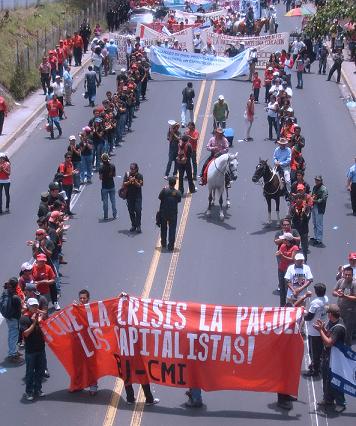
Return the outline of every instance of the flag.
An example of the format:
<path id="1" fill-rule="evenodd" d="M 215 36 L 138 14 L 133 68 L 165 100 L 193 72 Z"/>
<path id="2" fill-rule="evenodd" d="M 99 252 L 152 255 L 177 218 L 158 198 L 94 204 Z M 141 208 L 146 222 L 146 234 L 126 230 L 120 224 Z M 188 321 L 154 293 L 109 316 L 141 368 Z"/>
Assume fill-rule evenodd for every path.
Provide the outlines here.
<path id="1" fill-rule="evenodd" d="M 339 391 L 355 397 L 356 397 L 356 352 L 349 347 L 342 344 L 338 344 L 333 346 L 331 350 L 330 368 L 331 370 L 331 382 L 332 386 L 339 390 Z"/>
<path id="2" fill-rule="evenodd" d="M 167 35 L 167 36 L 171 36 L 172 34 L 165 25 L 164 27 L 163 25 L 162 32 L 163 33 Z"/>

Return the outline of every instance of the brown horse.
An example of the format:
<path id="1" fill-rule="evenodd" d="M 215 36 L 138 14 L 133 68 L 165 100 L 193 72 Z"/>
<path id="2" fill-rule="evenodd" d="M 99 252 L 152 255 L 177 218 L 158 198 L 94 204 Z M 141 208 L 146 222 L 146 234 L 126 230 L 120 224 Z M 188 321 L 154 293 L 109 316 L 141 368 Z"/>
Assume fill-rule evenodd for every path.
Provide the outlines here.
<path id="1" fill-rule="evenodd" d="M 236 21 L 233 25 L 233 30 L 232 28 L 233 35 L 241 34 L 243 36 L 247 34 L 247 30 L 245 20 L 239 20 L 241 21 Z M 259 36 L 261 31 L 263 27 L 266 23 L 267 22 L 267 18 L 261 18 L 263 19 L 258 19 L 254 21 L 254 31 L 253 35 L 255 36 Z"/>

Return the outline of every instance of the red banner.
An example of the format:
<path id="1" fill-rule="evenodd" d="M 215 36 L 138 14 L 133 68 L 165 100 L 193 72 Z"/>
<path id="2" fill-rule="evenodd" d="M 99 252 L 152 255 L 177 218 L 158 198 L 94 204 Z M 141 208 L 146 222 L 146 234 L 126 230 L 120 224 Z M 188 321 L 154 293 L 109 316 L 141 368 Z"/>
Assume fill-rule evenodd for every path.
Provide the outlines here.
<path id="1" fill-rule="evenodd" d="M 297 396 L 304 345 L 298 329 L 304 308 L 252 307 L 221 306 L 138 298 L 123 296 L 118 298 L 91 303 L 83 306 L 70 305 L 41 324 L 48 344 L 65 368 L 71 379 L 70 390 L 86 388 L 105 375 L 119 376 L 127 383 L 157 383 L 163 385 L 179 387 L 199 387 L 206 391 L 221 390 L 245 390 L 265 392 L 277 392 Z"/>

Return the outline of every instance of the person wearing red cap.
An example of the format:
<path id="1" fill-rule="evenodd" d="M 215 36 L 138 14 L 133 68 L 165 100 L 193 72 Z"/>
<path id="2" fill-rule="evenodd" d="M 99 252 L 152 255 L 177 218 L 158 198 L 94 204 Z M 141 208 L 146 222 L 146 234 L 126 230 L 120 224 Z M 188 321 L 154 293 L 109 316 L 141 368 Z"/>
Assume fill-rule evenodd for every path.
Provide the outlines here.
<path id="1" fill-rule="evenodd" d="M 298 231 L 300 235 L 301 248 L 306 262 L 307 262 L 308 249 L 309 241 L 309 222 L 311 215 L 311 209 L 308 205 L 305 200 L 304 188 L 302 184 L 298 184 L 302 186 L 301 191 L 297 193 L 291 206 L 290 210 L 290 214 L 292 222 L 292 227 Z"/>
<path id="2" fill-rule="evenodd" d="M 6 117 L 8 112 L 8 108 L 5 100 L 1 95 L 0 97 L 0 137 L 2 134 L 3 126 L 5 117 Z"/>
<path id="3" fill-rule="evenodd" d="M 50 64 L 51 70 L 51 74 L 52 82 L 55 82 L 56 74 L 57 76 L 58 66 L 58 62 L 57 57 L 54 50 L 49 50 L 48 52 L 49 58 L 48 56 L 48 60 Z"/>
<path id="4" fill-rule="evenodd" d="M 36 262 L 33 267 L 32 273 L 35 285 L 40 294 L 45 296 L 48 301 L 52 300 L 53 305 L 56 310 L 61 310 L 57 300 L 53 300 L 51 293 L 51 288 L 55 288 L 55 274 L 52 268 L 46 263 L 47 259 L 47 255 L 41 253 L 36 256 Z"/>
<path id="5" fill-rule="evenodd" d="M 356 279 L 356 252 L 350 252 L 348 256 L 349 263 L 347 264 L 338 266 L 338 271 L 336 275 L 336 280 L 338 280 L 342 278 L 344 269 L 348 267 L 352 267 L 353 269 L 353 275 Z"/>

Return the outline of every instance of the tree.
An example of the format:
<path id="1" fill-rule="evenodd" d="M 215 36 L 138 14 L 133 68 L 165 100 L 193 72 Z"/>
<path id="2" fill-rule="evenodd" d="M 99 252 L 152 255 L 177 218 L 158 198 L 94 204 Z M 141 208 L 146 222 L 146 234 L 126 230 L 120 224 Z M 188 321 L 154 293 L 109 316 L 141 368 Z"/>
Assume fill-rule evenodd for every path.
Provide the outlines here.
<path id="1" fill-rule="evenodd" d="M 324 36 L 328 34 L 333 21 L 336 19 L 340 20 L 343 19 L 347 19 L 352 20 L 356 23 L 356 4 L 355 0 L 327 0 L 326 4 L 322 6 L 318 7 L 316 14 L 309 19 L 307 24 L 305 28 L 305 32 L 311 37 L 315 38 Z"/>

